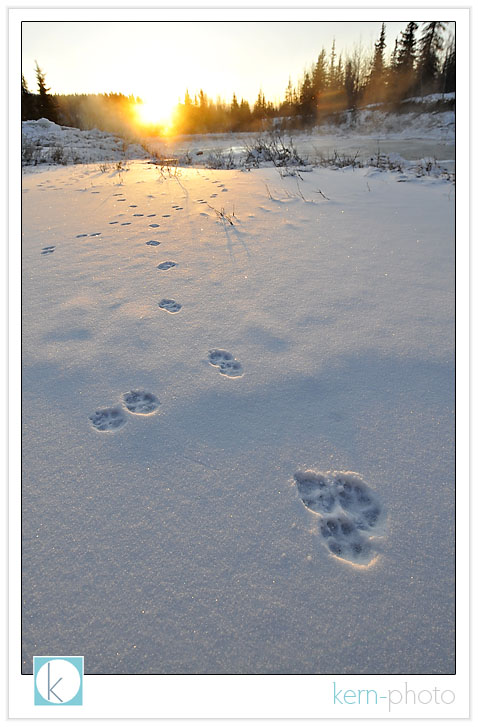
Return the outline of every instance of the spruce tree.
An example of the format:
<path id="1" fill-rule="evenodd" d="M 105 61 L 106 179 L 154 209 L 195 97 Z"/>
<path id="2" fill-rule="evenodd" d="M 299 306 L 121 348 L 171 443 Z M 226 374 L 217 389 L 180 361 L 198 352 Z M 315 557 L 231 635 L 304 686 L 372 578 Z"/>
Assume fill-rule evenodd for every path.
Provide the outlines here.
<path id="1" fill-rule="evenodd" d="M 422 96 L 428 93 L 432 93 L 437 90 L 439 70 L 440 70 L 440 53 L 443 48 L 443 32 L 445 28 L 444 24 L 440 22 L 431 22 L 427 23 L 423 23 L 423 32 L 419 42 L 419 52 L 417 66 L 417 74 L 418 90 Z"/>
<path id="2" fill-rule="evenodd" d="M 29 89 L 26 81 L 22 73 L 21 80 L 21 117 L 22 121 L 33 119 L 37 118 L 35 106 L 35 95 L 31 93 Z"/>
<path id="3" fill-rule="evenodd" d="M 254 118 L 258 119 L 262 119 L 266 118 L 267 114 L 267 106 L 264 93 L 261 88 L 253 108 L 253 114 Z"/>
<path id="4" fill-rule="evenodd" d="M 315 96 L 311 78 L 309 73 L 306 71 L 300 91 L 300 98 L 299 105 L 300 113 L 303 119 L 304 123 L 309 124 L 315 119 Z"/>
<path id="5" fill-rule="evenodd" d="M 284 115 L 289 117 L 295 114 L 296 110 L 294 100 L 294 88 L 293 88 L 290 76 L 288 83 L 285 93 L 284 101 L 281 107 L 281 110 Z"/>
<path id="6" fill-rule="evenodd" d="M 49 121 L 57 122 L 57 107 L 55 101 L 49 93 L 50 89 L 46 87 L 45 74 L 39 66 L 37 61 L 35 61 L 35 71 L 38 87 L 37 112 L 39 118 L 45 118 L 51 120 Z"/>
<path id="7" fill-rule="evenodd" d="M 251 112 L 250 107 L 248 101 L 242 98 L 239 109 L 240 113 L 240 126 L 241 130 L 245 130 L 249 129 L 251 122 Z"/>
<path id="8" fill-rule="evenodd" d="M 396 71 L 396 79 L 398 86 L 398 94 L 400 98 L 404 98 L 408 93 L 414 90 L 416 83 L 415 69 L 416 47 L 416 39 L 415 34 L 418 27 L 417 23 L 413 22 L 409 22 L 406 27 L 405 31 L 402 31 L 397 48 Z"/>
<path id="9" fill-rule="evenodd" d="M 335 39 L 334 37 L 331 50 L 329 67 L 328 78 L 328 84 L 327 84 L 330 89 L 335 89 L 336 74 L 335 61 L 336 57 L 335 44 Z"/>
<path id="10" fill-rule="evenodd" d="M 230 110 L 230 126 L 232 131 L 237 131 L 240 126 L 240 109 L 235 92 L 233 95 Z"/>
<path id="11" fill-rule="evenodd" d="M 443 93 L 448 93 L 456 91 L 456 53 L 455 42 L 454 38 L 447 48 L 442 70 L 442 74 L 441 89 Z"/>
<path id="12" fill-rule="evenodd" d="M 382 101 L 385 96 L 385 70 L 384 51 L 386 46 L 385 23 L 382 23 L 380 37 L 374 45 L 374 54 L 368 81 L 368 101 Z"/>
<path id="13" fill-rule="evenodd" d="M 348 58 L 345 64 L 344 86 L 346 101 L 347 109 L 356 110 L 359 87 L 357 70 L 352 60 Z"/>
<path id="14" fill-rule="evenodd" d="M 322 100 L 326 90 L 327 84 L 327 68 L 326 53 L 324 49 L 322 49 L 312 72 L 312 84 L 317 108 L 320 112 L 323 101 Z"/>
<path id="15" fill-rule="evenodd" d="M 388 101 L 394 101 L 397 91 L 398 63 L 398 38 L 395 39 L 394 48 L 386 72 L 387 98 Z"/>

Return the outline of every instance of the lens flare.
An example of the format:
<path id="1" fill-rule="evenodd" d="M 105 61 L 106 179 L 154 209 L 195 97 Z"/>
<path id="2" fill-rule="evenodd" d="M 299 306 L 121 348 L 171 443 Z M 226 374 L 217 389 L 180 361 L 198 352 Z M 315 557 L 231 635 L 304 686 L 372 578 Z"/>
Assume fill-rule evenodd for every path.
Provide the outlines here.
<path id="1" fill-rule="evenodd" d="M 171 123 L 172 109 L 159 99 L 160 100 L 148 101 L 141 103 L 137 103 L 134 108 L 137 123 L 142 126 L 160 126 L 164 128 L 170 127 Z"/>

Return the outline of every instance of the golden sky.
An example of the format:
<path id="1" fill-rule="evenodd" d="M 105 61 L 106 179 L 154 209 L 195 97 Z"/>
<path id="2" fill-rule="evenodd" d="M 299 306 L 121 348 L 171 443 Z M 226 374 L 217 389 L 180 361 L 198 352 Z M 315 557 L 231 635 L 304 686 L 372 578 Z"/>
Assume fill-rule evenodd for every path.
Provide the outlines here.
<path id="1" fill-rule="evenodd" d="M 337 52 L 352 51 L 359 43 L 365 52 L 370 53 L 380 33 L 381 22 L 56 22 L 22 23 L 22 69 L 31 90 L 36 90 L 34 67 L 35 59 L 46 74 L 47 84 L 53 93 L 91 93 L 118 92 L 140 96 L 148 105 L 149 113 L 161 121 L 166 119 L 187 88 L 193 96 L 201 88 L 214 100 L 218 95 L 230 102 L 233 92 L 253 103 L 261 87 L 268 100 L 277 101 L 282 98 L 290 75 L 294 84 L 315 60 L 322 47 L 329 51 L 335 37 Z M 392 51 L 394 40 L 407 23 L 391 22 L 387 24 L 388 50 Z"/>

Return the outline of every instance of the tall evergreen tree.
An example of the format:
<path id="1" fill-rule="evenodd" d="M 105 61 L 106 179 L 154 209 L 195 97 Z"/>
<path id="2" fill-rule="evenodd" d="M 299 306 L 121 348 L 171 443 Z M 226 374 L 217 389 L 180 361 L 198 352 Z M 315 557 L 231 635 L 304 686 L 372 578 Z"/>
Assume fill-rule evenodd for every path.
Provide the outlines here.
<path id="1" fill-rule="evenodd" d="M 336 58 L 335 43 L 335 37 L 332 44 L 330 58 L 328 76 L 328 87 L 334 90 L 336 79 L 336 71 L 335 62 Z"/>
<path id="2" fill-rule="evenodd" d="M 325 49 L 322 49 L 318 57 L 312 73 L 312 84 L 317 108 L 320 110 L 322 105 L 322 99 L 325 93 L 327 86 L 327 66 L 326 53 Z"/>
<path id="3" fill-rule="evenodd" d="M 306 123 L 311 123 L 315 118 L 315 96 L 311 78 L 309 73 L 305 72 L 303 81 L 300 90 L 299 110 L 305 124 Z"/>
<path id="4" fill-rule="evenodd" d="M 416 82 L 415 69 L 416 47 L 416 39 L 415 34 L 418 27 L 417 23 L 413 22 L 409 22 L 406 27 L 405 31 L 402 31 L 397 46 L 397 56 L 395 68 L 396 70 L 396 81 L 398 85 L 397 93 L 400 98 L 404 97 L 413 90 Z"/>
<path id="5" fill-rule="evenodd" d="M 40 118 L 44 117 L 55 123 L 57 120 L 57 106 L 53 98 L 49 93 L 50 89 L 46 87 L 46 76 L 39 66 L 37 61 L 35 61 L 35 71 L 37 82 L 39 98 L 37 100 L 37 112 Z"/>
<path id="6" fill-rule="evenodd" d="M 385 98 L 386 70 L 385 66 L 384 53 L 386 46 L 385 23 L 382 23 L 380 36 L 374 45 L 374 53 L 370 72 L 368 80 L 368 93 L 369 101 L 381 101 Z"/>
<path id="7" fill-rule="evenodd" d="M 394 48 L 392 53 L 390 59 L 386 72 L 387 86 L 388 91 L 387 96 L 390 101 L 395 92 L 396 82 L 396 78 L 398 74 L 398 38 L 396 38 L 394 44 Z"/>
<path id="8" fill-rule="evenodd" d="M 443 32 L 445 28 L 444 24 L 440 22 L 431 22 L 427 23 L 423 23 L 423 32 L 419 42 L 419 51 L 417 65 L 417 75 L 418 89 L 421 94 L 432 93 L 437 90 L 440 67 L 440 53 L 443 49 Z"/>
<path id="9" fill-rule="evenodd" d="M 248 101 L 242 98 L 239 109 L 240 113 L 240 129 L 246 129 L 249 127 L 251 120 L 251 113 L 250 106 Z"/>
<path id="10" fill-rule="evenodd" d="M 291 79 L 289 76 L 288 86 L 287 84 L 283 105 L 282 103 L 281 108 L 282 113 L 286 116 L 294 116 L 297 110 L 295 102 L 295 94 Z"/>
<path id="11" fill-rule="evenodd" d="M 454 38 L 447 48 L 442 70 L 442 76 L 441 89 L 443 93 L 448 93 L 456 90 L 456 55 L 455 40 Z"/>
<path id="12" fill-rule="evenodd" d="M 36 109 L 35 99 L 35 95 L 31 93 L 29 89 L 26 81 L 22 73 L 21 80 L 21 117 L 22 121 L 37 118 Z"/>
<path id="13" fill-rule="evenodd" d="M 348 109 L 355 110 L 358 102 L 359 84 L 358 72 L 351 58 L 347 58 L 345 65 L 344 84 L 346 103 Z"/>
<path id="14" fill-rule="evenodd" d="M 235 92 L 233 94 L 230 110 L 230 125 L 232 131 L 237 131 L 240 127 L 240 109 Z"/>
<path id="15" fill-rule="evenodd" d="M 344 69 L 343 65 L 342 54 L 340 54 L 339 57 L 336 69 L 335 79 L 336 87 L 339 91 L 343 88 L 344 80 Z"/>
<path id="16" fill-rule="evenodd" d="M 257 119 L 262 119 L 266 118 L 267 114 L 267 106 L 264 93 L 261 88 L 253 108 L 253 116 Z"/>

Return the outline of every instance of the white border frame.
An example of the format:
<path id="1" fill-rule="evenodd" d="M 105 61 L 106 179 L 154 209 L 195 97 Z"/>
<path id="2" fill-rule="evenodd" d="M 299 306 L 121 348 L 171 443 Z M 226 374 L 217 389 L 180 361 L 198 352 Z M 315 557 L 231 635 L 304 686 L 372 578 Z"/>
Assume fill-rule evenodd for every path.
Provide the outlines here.
<path id="1" fill-rule="evenodd" d="M 10 214 L 9 219 L 10 308 L 9 352 L 11 403 L 9 413 L 10 443 L 9 475 L 10 479 L 10 561 L 9 584 L 10 635 L 9 654 L 10 717 L 59 719 L 78 718 L 331 718 L 355 717 L 372 718 L 466 718 L 469 714 L 469 574 L 468 535 L 469 505 L 465 483 L 469 483 L 469 278 L 468 274 L 469 242 L 469 8 L 431 7 L 384 9 L 383 4 L 373 3 L 366 10 L 354 3 L 354 7 L 329 9 L 243 8 L 120 9 L 111 7 L 99 9 L 35 8 L 9 10 L 9 151 Z M 457 22 L 458 53 L 457 78 L 457 131 L 456 138 L 458 191 L 456 232 L 457 278 L 456 318 L 457 322 L 457 484 L 457 522 L 461 523 L 457 531 L 457 671 L 455 676 L 245 676 L 234 675 L 210 676 L 84 676 L 84 705 L 63 710 L 52 707 L 33 707 L 33 676 L 20 676 L 20 552 L 18 535 L 20 531 L 20 343 L 19 339 L 21 302 L 19 285 L 21 266 L 19 241 L 21 237 L 20 202 L 21 169 L 19 164 L 21 140 L 18 83 L 21 72 L 20 43 L 20 21 L 68 21 L 207 21 L 362 21 L 367 20 L 408 21 L 411 15 L 421 21 L 438 17 Z M 404 683 L 417 692 L 426 689 L 452 690 L 457 697 L 451 705 L 397 705 L 390 713 L 386 704 L 356 707 L 331 705 L 333 682 L 337 682 L 337 688 L 375 689 L 380 695 L 394 689 L 404 689 Z"/>

